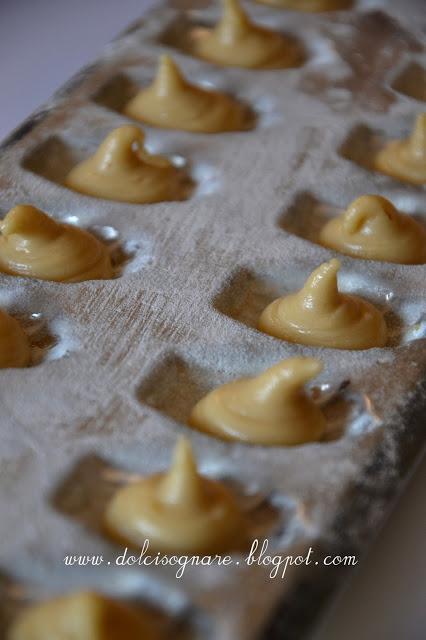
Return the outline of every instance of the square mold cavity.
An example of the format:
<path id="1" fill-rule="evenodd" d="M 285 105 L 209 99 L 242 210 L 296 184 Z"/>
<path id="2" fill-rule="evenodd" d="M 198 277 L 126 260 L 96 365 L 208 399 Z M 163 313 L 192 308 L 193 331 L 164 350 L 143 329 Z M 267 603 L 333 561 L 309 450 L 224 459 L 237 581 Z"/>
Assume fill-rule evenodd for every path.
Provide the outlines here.
<path id="1" fill-rule="evenodd" d="M 221 313 L 252 329 L 256 329 L 260 315 L 267 306 L 276 299 L 287 294 L 292 293 L 300 289 L 315 266 L 283 265 L 282 269 L 275 268 L 266 272 L 249 269 L 239 269 L 229 278 L 214 300 L 214 308 Z M 385 298 L 385 293 L 390 285 L 377 279 L 367 282 L 362 274 L 358 273 L 354 268 L 339 274 L 339 287 L 341 291 L 360 296 L 380 308 L 385 313 L 390 333 L 388 347 L 394 347 L 399 345 L 403 337 L 404 328 L 400 316 L 399 309 L 392 311 Z M 307 206 L 313 201 L 321 209 L 332 211 L 332 208 L 322 205 L 309 194 L 301 194 L 302 202 Z M 313 210 L 306 209 L 306 216 L 324 215 L 316 212 L 314 204 Z M 421 316 L 419 311 L 416 316 Z M 301 233 L 302 237 L 308 237 Z"/>
<path id="2" fill-rule="evenodd" d="M 377 153 L 380 149 L 384 141 L 383 137 L 365 125 L 359 124 L 352 129 L 346 139 L 341 146 L 338 153 L 344 158 L 370 171 L 376 171 L 373 160 Z"/>
<path id="3" fill-rule="evenodd" d="M 101 536 L 112 544 L 117 544 L 107 537 L 103 524 L 104 514 L 110 500 L 116 491 L 125 486 L 139 481 L 145 474 L 131 473 L 111 465 L 94 455 L 88 455 L 80 460 L 51 497 L 51 504 L 55 510 L 78 523 L 97 535 Z M 244 486 L 232 476 L 214 475 L 232 491 L 241 507 L 247 515 L 250 531 L 250 540 L 275 534 L 282 529 L 286 530 L 288 526 L 297 516 L 297 504 L 288 498 L 280 508 L 266 495 L 260 492 L 246 492 Z M 163 467 L 155 471 L 162 471 Z"/>
<path id="4" fill-rule="evenodd" d="M 95 93 L 92 97 L 93 102 L 107 109 L 121 113 L 126 105 L 140 90 L 141 86 L 130 74 L 124 73 L 120 73 L 114 76 Z"/>
<path id="5" fill-rule="evenodd" d="M 180 14 L 175 19 L 170 22 L 158 37 L 158 42 L 162 45 L 176 49 L 188 55 L 198 57 L 194 49 L 195 42 L 207 35 L 207 31 L 211 30 L 217 23 L 219 19 L 208 21 L 200 19 L 194 19 L 184 14 Z M 290 68 L 297 68 L 302 66 L 305 62 L 307 58 L 307 53 L 303 45 L 302 41 L 296 38 L 290 33 L 278 28 L 278 32 L 288 41 L 297 53 L 297 58 L 294 63 Z M 210 61 L 200 58 L 208 63 Z M 216 64 L 212 62 L 209 64 Z"/>
<path id="6" fill-rule="evenodd" d="M 177 49 L 187 54 L 191 54 L 192 48 L 191 44 L 192 40 L 191 34 L 196 33 L 196 30 L 209 28 L 211 25 L 205 22 L 197 21 L 193 19 L 185 13 L 181 13 L 168 23 L 166 27 L 158 36 L 158 40 L 159 44 L 169 47 Z"/>
<path id="7" fill-rule="evenodd" d="M 149 373 L 138 389 L 137 396 L 141 402 L 155 409 L 180 424 L 186 424 L 191 411 L 197 402 L 212 389 L 242 377 L 254 375 L 237 364 L 236 369 L 226 371 L 214 365 L 209 368 L 194 360 L 185 360 L 177 354 L 170 354 Z M 313 385 L 310 393 L 321 404 L 329 426 L 321 442 L 326 443 L 340 439 L 347 432 L 367 432 L 376 424 L 374 418 L 366 407 L 364 398 L 349 386 L 348 391 L 349 380 L 337 380 L 318 387 Z M 255 368 L 260 372 L 272 365 L 271 361 Z M 231 487 L 234 483 L 233 478 L 225 477 L 224 479 Z M 272 522 L 268 515 L 268 523 Z M 244 492 L 237 490 L 237 494 Z M 93 517 L 92 513 L 87 517 Z"/>
<path id="8" fill-rule="evenodd" d="M 9 630 L 15 619 L 29 607 L 40 604 L 54 598 L 66 596 L 81 591 L 91 591 L 112 599 L 133 611 L 142 615 L 152 629 L 153 637 L 173 640 L 190 640 L 201 621 L 197 610 L 190 610 L 186 596 L 175 589 L 153 580 L 149 575 L 137 574 L 127 568 L 118 568 L 114 571 L 98 566 L 96 572 L 89 566 L 61 570 L 35 572 L 26 579 L 19 579 L 0 573 L 0 640 L 6 640 L 10 638 Z M 48 639 L 53 636 L 48 632 Z"/>
<path id="9" fill-rule="evenodd" d="M 22 161 L 22 168 L 71 191 L 71 188 L 65 184 L 66 178 L 72 168 L 95 153 L 104 139 L 91 139 L 83 142 L 83 138 L 70 142 L 58 136 L 51 136 L 42 142 L 27 154 Z M 182 192 L 185 198 L 189 198 L 195 186 L 195 181 L 183 171 L 180 177 Z M 180 168 L 175 157 L 171 157 L 176 167 Z M 124 201 L 114 200 L 123 204 L 131 204 Z M 78 194 L 87 197 L 93 197 L 85 194 Z M 188 163 L 186 170 L 190 169 Z"/>
<path id="10" fill-rule="evenodd" d="M 23 159 L 22 164 L 23 168 L 52 182 L 64 187 L 66 177 L 71 169 L 79 162 L 85 158 L 84 150 L 70 145 L 64 140 L 58 136 L 51 136 L 45 140 L 26 155 Z"/>
<path id="11" fill-rule="evenodd" d="M 52 495 L 50 501 L 54 509 L 79 523 L 89 530 L 100 536 L 104 536 L 103 517 L 107 504 L 121 483 L 126 479 L 131 478 L 130 474 L 121 473 L 99 457 L 95 455 L 88 455 L 79 461 L 72 471 Z"/>
<path id="12" fill-rule="evenodd" d="M 396 77 L 392 84 L 392 89 L 409 97 L 421 101 L 426 102 L 426 69 L 416 62 L 412 62 L 405 66 L 402 70 Z"/>
<path id="13" fill-rule="evenodd" d="M 226 382 L 229 378 L 222 372 L 213 370 L 194 360 L 187 360 L 177 354 L 169 354 L 150 371 L 137 390 L 137 396 L 140 402 L 149 406 L 168 416 L 175 421 L 185 424 L 194 405 L 211 389 Z"/>
<path id="14" fill-rule="evenodd" d="M 213 301 L 214 308 L 221 313 L 251 328 L 257 329 L 257 323 L 262 312 L 268 304 L 291 289 L 292 276 L 283 265 L 282 272 L 274 274 L 259 272 L 246 268 L 240 269 L 233 274 Z M 282 285 L 285 279 L 288 286 Z"/>
<path id="15" fill-rule="evenodd" d="M 115 75 L 100 87 L 98 91 L 91 96 L 92 101 L 103 108 L 118 113 L 129 120 L 140 124 L 139 120 L 123 114 L 124 108 L 129 101 L 136 96 L 139 91 L 146 88 L 152 82 L 155 75 L 152 70 L 144 68 L 128 68 L 123 71 Z M 254 126 L 259 116 L 255 108 L 251 106 L 250 101 L 242 96 L 234 95 L 234 88 L 230 80 L 224 83 L 223 78 L 220 83 L 216 77 L 213 81 L 213 73 L 209 79 L 209 74 L 203 71 L 202 75 L 183 70 L 185 75 L 193 82 L 197 85 L 210 89 L 214 88 L 229 94 L 240 101 L 246 108 L 247 120 Z"/>
<path id="16" fill-rule="evenodd" d="M 301 192 L 296 195 L 294 200 L 287 210 L 282 214 L 278 220 L 278 226 L 290 233 L 307 240 L 318 244 L 319 233 L 323 227 L 329 220 L 337 215 L 341 210 L 338 208 L 321 201 L 309 192 Z"/>

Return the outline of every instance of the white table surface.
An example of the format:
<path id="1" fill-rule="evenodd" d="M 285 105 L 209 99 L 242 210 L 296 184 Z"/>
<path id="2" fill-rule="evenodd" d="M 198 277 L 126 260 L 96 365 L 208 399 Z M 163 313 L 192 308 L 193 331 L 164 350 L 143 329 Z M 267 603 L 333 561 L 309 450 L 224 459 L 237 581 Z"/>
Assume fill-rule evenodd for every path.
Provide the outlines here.
<path id="1" fill-rule="evenodd" d="M 78 69 L 92 60 L 103 46 L 132 20 L 140 16 L 145 7 L 156 4 L 151 0 L 0 0 L 0 139 L 5 136 L 45 100 Z M 314 635 L 316 640 L 421 640 L 426 639 L 426 553 L 424 548 L 426 535 L 426 459 L 424 459 L 369 554 L 355 571 L 353 579 L 325 617 L 321 630 Z"/>

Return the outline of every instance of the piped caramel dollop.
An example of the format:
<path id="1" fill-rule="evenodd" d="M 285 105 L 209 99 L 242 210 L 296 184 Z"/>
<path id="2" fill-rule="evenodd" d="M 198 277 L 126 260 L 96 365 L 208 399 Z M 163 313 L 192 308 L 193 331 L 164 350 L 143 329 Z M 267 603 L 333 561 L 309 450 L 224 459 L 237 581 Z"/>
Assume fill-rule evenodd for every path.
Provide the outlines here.
<path id="1" fill-rule="evenodd" d="M 174 454 L 172 465 L 169 471 L 151 476 L 118 491 L 106 509 L 105 520 L 107 529 L 112 536 L 125 543 L 140 547 L 147 538 L 151 548 L 161 552 L 180 553 L 218 553 L 237 549 L 244 545 L 246 533 L 245 519 L 231 492 L 221 483 L 202 476 L 198 473 L 190 444 L 183 438 L 178 441 Z"/>
<path id="2" fill-rule="evenodd" d="M 353 4 L 353 0 L 257 0 L 257 2 L 270 5 L 279 8 L 296 10 L 310 12 L 335 11 L 350 8 Z"/>
<path id="3" fill-rule="evenodd" d="M 277 32 L 253 23 L 243 10 L 238 0 L 222 0 L 224 9 L 222 17 L 218 24 L 212 29 L 204 32 L 200 31 L 199 37 L 194 40 L 194 53 L 200 57 L 216 64 L 252 68 L 284 68 L 293 66 L 300 61 L 300 54 L 295 44 Z"/>
<path id="4" fill-rule="evenodd" d="M 399 213 L 390 201 L 381 196 L 373 195 L 364 195 L 353 201 L 346 211 L 339 216 L 331 220 L 322 228 L 319 238 L 322 245 L 337 250 L 344 254 L 359 258 L 392 262 L 403 264 L 421 264 L 426 262 L 426 229 L 410 216 Z"/>
<path id="5" fill-rule="evenodd" d="M 81 193 L 95 197 L 131 203 L 153 203 L 162 201 L 183 199 L 187 188 L 184 183 L 184 175 L 182 171 L 174 166 L 166 157 L 151 155 L 144 149 L 144 133 L 140 128 L 130 125 L 125 125 L 112 131 L 102 143 L 94 155 L 85 160 L 72 169 L 66 179 L 65 184 L 72 189 Z"/>
<path id="6" fill-rule="evenodd" d="M 245 130 L 253 127 L 253 117 L 248 107 L 219 91 L 208 90 L 192 84 L 186 80 L 173 60 L 168 55 L 163 55 L 160 59 L 157 75 L 151 85 L 141 91 L 127 103 L 124 110 L 125 114 L 133 118 L 154 126 L 203 133 L 214 133 Z"/>
<path id="7" fill-rule="evenodd" d="M 387 329 L 382 313 L 371 304 L 358 296 L 341 293 L 337 285 L 337 273 L 341 265 L 337 259 L 333 259 L 321 265 L 312 273 L 300 291 L 275 300 L 263 312 L 259 321 L 259 329 L 268 334 L 287 341 L 308 345 L 348 349 L 365 349 L 384 346 L 387 339 Z"/>
<path id="8" fill-rule="evenodd" d="M 32 606 L 22 612 L 12 625 L 7 635 L 7 640 L 142 640 L 159 640 L 159 635 L 154 632 L 152 623 L 146 619 L 142 612 L 97 593 L 89 591 L 82 591 L 51 599 Z"/>
<path id="9" fill-rule="evenodd" d="M 375 158 L 374 164 L 376 169 L 385 174 L 403 181 L 418 185 L 426 184 L 426 112 L 419 115 L 416 120 L 415 125 L 410 137 L 405 140 L 390 141 L 379 151 Z"/>
<path id="10" fill-rule="evenodd" d="M 31 355 L 29 340 L 18 321 L 4 311 L 0 309 L 0 368 L 15 368 L 24 367 L 29 364 Z"/>
<path id="11" fill-rule="evenodd" d="M 302 385 L 321 372 L 323 366 L 319 360 L 299 357 L 281 361 L 255 378 L 243 378 L 219 387 L 208 394 L 195 405 L 189 419 L 189 425 L 199 430 L 223 439 L 266 445 L 296 445 L 318 440 L 325 430 L 326 422 L 321 410 L 305 392 Z"/>
<path id="12" fill-rule="evenodd" d="M 11 210 L 0 223 L 0 271 L 8 274 L 64 282 L 75 282 L 93 279 L 112 278 L 112 269 L 109 254 L 106 247 L 91 234 L 77 227 L 56 221 L 32 205 L 18 205 Z"/>

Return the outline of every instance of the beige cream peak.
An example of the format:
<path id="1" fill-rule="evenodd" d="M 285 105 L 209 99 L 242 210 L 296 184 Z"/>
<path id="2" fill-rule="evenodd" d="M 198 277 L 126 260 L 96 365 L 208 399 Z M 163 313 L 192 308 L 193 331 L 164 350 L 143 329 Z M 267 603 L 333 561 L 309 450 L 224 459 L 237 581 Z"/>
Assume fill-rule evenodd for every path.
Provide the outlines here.
<path id="1" fill-rule="evenodd" d="M 159 635 L 154 631 L 152 623 L 142 612 L 98 593 L 90 591 L 79 591 L 51 599 L 31 606 L 24 610 L 13 623 L 7 635 L 5 640 L 142 640 L 160 640 Z"/>
<path id="2" fill-rule="evenodd" d="M 22 204 L 11 209 L 0 224 L 0 271 L 11 275 L 28 277 L 61 282 L 77 282 L 86 280 L 112 278 L 112 268 L 108 251 L 105 245 L 88 232 L 70 224 L 58 222 L 32 205 Z"/>
<path id="3" fill-rule="evenodd" d="M 272 446 L 296 445 L 319 440 L 324 433 L 326 422 L 321 409 L 304 391 L 304 384 L 321 372 L 322 364 L 318 359 L 297 357 L 281 361 L 255 378 L 243 378 L 224 385 L 213 390 L 198 402 L 192 411 L 189 420 L 190 426 L 219 438 Z"/>
<path id="4" fill-rule="evenodd" d="M 277 32 L 265 27 L 258 25 L 251 21 L 238 0 L 222 0 L 223 10 L 222 17 L 214 28 L 207 30 L 198 30 L 193 45 L 194 53 L 200 57 L 209 61 L 220 65 L 264 69 L 284 68 L 294 66 L 301 58 L 295 44 Z"/>
<path id="5" fill-rule="evenodd" d="M 126 544 L 141 547 L 147 539 L 151 549 L 167 553 L 217 553 L 234 550 L 242 547 L 246 542 L 246 523 L 245 518 L 233 495 L 222 483 L 205 477 L 199 474 L 189 441 L 181 437 L 176 446 L 171 467 L 168 471 L 150 476 L 119 490 L 108 505 L 105 515 L 105 522 L 107 530 L 112 537 Z"/>
<path id="6" fill-rule="evenodd" d="M 191 84 L 183 75 L 175 62 L 167 55 L 161 55 L 156 77 L 150 85 L 139 92 L 125 107 L 124 112 L 127 116 L 154 126 L 171 129 L 175 129 L 201 133 L 215 133 L 245 130 L 253 127 L 253 116 L 248 107 L 222 92 L 207 89 Z"/>
<path id="7" fill-rule="evenodd" d="M 342 349 L 365 349 L 385 346 L 387 338 L 387 329 L 382 313 L 371 304 L 360 297 L 343 293 L 338 290 L 337 275 L 341 263 L 335 258 L 315 269 L 309 277 L 300 291 L 282 297 L 269 304 L 261 315 L 258 326 L 261 331 L 286 341 L 315 346 L 330 347 Z"/>
<path id="8" fill-rule="evenodd" d="M 321 230 L 319 240 L 322 245 L 353 257 L 372 260 L 385 261 L 402 264 L 422 264 L 426 262 L 426 228 L 410 216 L 400 213 L 389 200 L 381 196 L 375 195 L 365 195 L 358 198 L 351 203 L 345 212 L 329 221 Z"/>
<path id="9" fill-rule="evenodd" d="M 414 128 L 409 138 L 404 140 L 394 140 L 387 143 L 377 154 L 374 161 L 375 168 L 382 173 L 398 179 L 404 181 L 417 185 L 422 185 L 426 183 L 426 112 L 418 115 L 415 122 Z"/>
<path id="10" fill-rule="evenodd" d="M 65 185 L 76 191 L 94 197 L 137 204 L 184 199 L 186 190 L 183 171 L 177 168 L 165 157 L 150 154 L 144 149 L 145 135 L 141 129 L 133 125 L 125 125 L 111 131 L 94 154 L 74 167 L 67 176 Z"/>

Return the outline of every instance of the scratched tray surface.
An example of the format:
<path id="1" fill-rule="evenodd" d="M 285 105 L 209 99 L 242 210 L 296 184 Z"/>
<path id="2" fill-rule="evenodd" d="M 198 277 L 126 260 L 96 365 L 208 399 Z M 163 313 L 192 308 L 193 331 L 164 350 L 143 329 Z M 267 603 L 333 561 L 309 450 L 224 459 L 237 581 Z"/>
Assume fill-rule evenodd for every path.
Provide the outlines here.
<path id="1" fill-rule="evenodd" d="M 172 38 L 178 24 L 212 23 L 219 14 L 215 3 L 173 2 L 161 6 L 107 47 L 103 55 L 68 84 L 3 145 L 0 158 L 0 213 L 20 202 L 31 202 L 58 218 L 94 230 L 119 252 L 116 279 L 65 285 L 0 275 L 0 304 L 29 324 L 38 321 L 46 336 L 30 369 L 0 371 L 1 435 L 0 470 L 0 550 L 5 593 L 12 609 L 20 587 L 49 595 L 77 586 L 99 583 L 116 595 L 154 598 L 171 618 L 186 610 L 194 637 L 257 638 L 279 603 L 290 594 L 300 572 L 288 570 L 285 581 L 268 579 L 270 568 L 240 565 L 188 568 L 179 581 L 172 567 L 108 569 L 106 563 L 120 552 L 101 532 L 102 509 L 112 490 L 130 474 L 147 474 L 166 467 L 178 434 L 191 437 L 202 472 L 224 479 L 234 488 L 251 518 L 253 536 L 268 537 L 272 551 L 289 555 L 323 543 L 336 547 L 348 535 L 358 551 L 376 528 L 400 476 L 399 462 L 408 441 L 421 448 L 420 434 L 407 422 L 407 407 L 422 400 L 415 394 L 426 368 L 426 267 L 363 261 L 342 256 L 341 288 L 361 294 L 385 311 L 391 334 L 390 347 L 358 352 L 310 348 L 280 341 L 255 330 L 258 313 L 275 297 L 298 287 L 316 266 L 334 254 L 315 243 L 315 233 L 322 221 L 363 193 L 380 193 L 410 215 L 425 216 L 426 192 L 369 171 L 369 153 L 378 140 L 406 135 L 416 113 L 425 108 L 416 85 L 426 62 L 421 43 L 422 2 L 359 2 L 352 11 L 315 15 L 281 11 L 252 3 L 245 6 L 254 18 L 301 39 L 307 59 L 301 68 L 282 71 L 255 71 L 217 67 L 188 56 Z M 186 202 L 134 205 L 91 199 L 61 186 L 68 169 L 92 151 L 112 128 L 129 121 L 119 111 L 125 93 L 152 80 L 159 52 L 170 51 L 191 80 L 231 92 L 257 109 L 259 123 L 253 132 L 201 135 L 145 127 L 149 150 L 184 159 L 198 186 Z M 291 355 L 319 355 L 326 367 L 314 384 L 330 421 L 325 441 L 292 448 L 268 448 L 221 442 L 184 426 L 191 407 L 209 389 L 240 376 L 254 374 Z M 381 496 L 367 495 L 369 517 L 354 516 L 342 527 L 336 526 L 352 486 L 384 486 Z M 63 565 L 63 557 L 72 553 L 104 555 L 103 567 L 71 570 Z M 311 585 L 320 579 L 314 568 L 307 578 Z M 371 464 L 380 449 L 381 456 L 371 475 Z"/>

